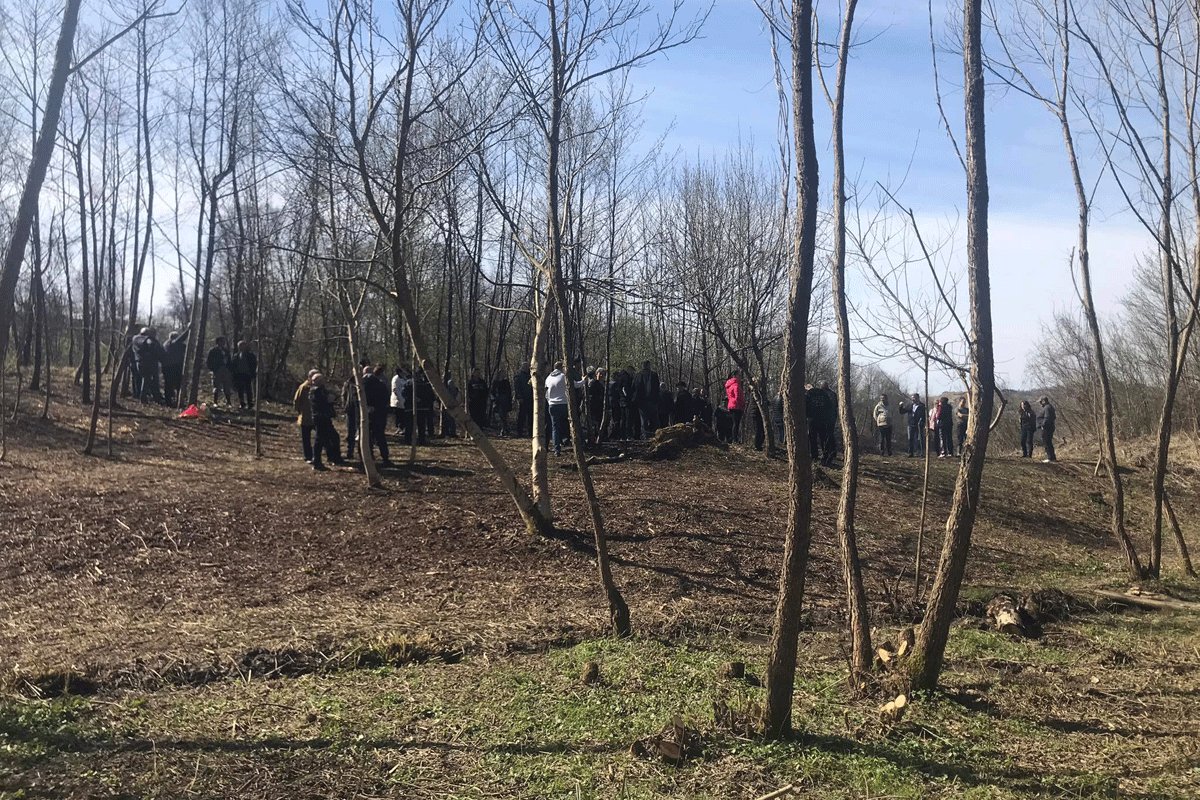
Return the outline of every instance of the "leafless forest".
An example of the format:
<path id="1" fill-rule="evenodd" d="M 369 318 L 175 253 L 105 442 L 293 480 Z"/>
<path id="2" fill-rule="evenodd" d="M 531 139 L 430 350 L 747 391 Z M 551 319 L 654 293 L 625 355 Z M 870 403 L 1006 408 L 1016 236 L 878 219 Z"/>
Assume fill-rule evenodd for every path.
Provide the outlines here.
<path id="1" fill-rule="evenodd" d="M 683 0 L 337 0 L 116 0 L 0 2 L 0 408 L 5 511 L 14 513 L 5 559 L 24 588 L 0 614 L 48 611 L 36 594 L 35 499 L 79 469 L 83 486 L 122 486 L 141 437 L 236 425 L 233 439 L 178 439 L 197 463 L 230 449 L 248 457 L 233 482 L 286 478 L 299 454 L 289 417 L 295 387 L 317 368 L 367 408 L 361 360 L 424 372 L 437 403 L 465 434 L 452 451 L 402 446 L 404 472 L 381 467 L 363 447 L 358 471 L 329 476 L 384 515 L 419 496 L 434 505 L 402 511 L 422 520 L 449 512 L 466 477 L 489 498 L 446 527 L 468 537 L 479 515 L 515 549 L 567 542 L 583 568 L 564 568 L 586 592 L 565 616 L 590 618 L 575 643 L 671 640 L 656 610 L 689 595 L 687 583 L 658 604 L 661 577 L 634 563 L 639 525 L 682 526 L 701 541 L 713 520 L 656 508 L 672 491 L 640 464 L 680 437 L 699 471 L 718 444 L 694 426 L 664 430 L 650 447 L 596 441 L 583 405 L 568 401 L 571 451 L 556 461 L 543 439 L 547 410 L 533 403 L 533 435 L 517 443 L 471 417 L 456 390 L 476 368 L 489 382 L 526 368 L 538 393 L 555 362 L 612 372 L 650 360 L 667 388 L 681 382 L 718 402 L 733 369 L 743 375 L 753 414 L 768 421 L 762 456 L 737 444 L 719 458 L 744 458 L 763 495 L 761 570 L 731 572 L 755 598 L 709 619 L 709 633 L 753 632 L 757 649 L 730 662 L 728 678 L 761 669 L 753 698 L 715 702 L 704 723 L 677 720 L 634 747 L 676 767 L 702 757 L 697 726 L 767 749 L 742 773 L 647 790 L 646 796 L 890 796 L 888 775 L 864 777 L 867 789 L 806 782 L 768 748 L 823 730 L 809 718 L 814 629 L 827 631 L 839 701 L 865 715 L 845 741 L 885 736 L 882 752 L 939 724 L 907 719 L 964 692 L 963 612 L 987 589 L 981 623 L 1011 648 L 1088 605 L 1091 614 L 1179 614 L 1179 626 L 1152 642 L 1194 650 L 1195 573 L 1190 560 L 1200 402 L 1200 1 L 1184 0 L 962 0 L 929 19 L 929 58 L 938 66 L 930 94 L 956 158 L 957 225 L 932 227 L 898 173 L 864 175 L 846 144 L 847 106 L 856 102 L 856 53 L 875 44 L 854 26 L 873 3 L 744 0 L 766 31 L 762 58 L 774 64 L 778 130 L 706 160 L 678 152 L 669 133 L 646 130 L 636 71 L 686 48 L 708 47 L 708 4 Z M 1041 110 L 1055 130 L 1079 225 L 1070 257 L 1050 267 L 1069 274 L 1076 291 L 1036 335 L 1025 387 L 996 381 L 992 286 L 1005 280 L 989 253 L 989 96 L 999 91 Z M 901 472 L 875 456 L 876 399 L 966 397 L 965 443 L 947 464 L 928 448 Z M 1118 197 L 1152 245 L 1127 267 L 1131 287 L 1117 306 L 1094 293 L 1092 241 L 1097 196 Z M 206 356 L 218 335 L 258 353 L 254 410 L 181 429 L 176 411 L 211 398 Z M 145 407 L 132 396 L 130 341 L 146 325 L 187 335 L 181 388 L 172 410 Z M 29 704 L 62 702 L 72 691 L 22 671 L 75 675 L 14 635 L 1 651 L 13 706 L 0 715 L 0 745 L 25 730 Z M 1022 536 L 1058 529 L 1103 564 L 1085 576 L 1034 546 L 1038 565 L 1007 581 L 991 561 L 1003 524 Z M 1064 465 L 1015 463 L 1019 402 L 1046 393 L 1057 404 Z M 987 779 L 1018 796 L 1187 796 L 1195 782 L 1039 784 L 1032 770 L 1027 793 L 1014 776 Z M 461 764 L 445 773 L 356 785 L 354 796 L 461 796 L 484 784 Z M 825 380 L 837 395 L 840 470 L 813 462 L 805 395 Z M 490 796 L 644 796 L 614 778 L 539 784 L 541 773 L 502 784 Z M 0 790 L 94 794 L 82 783 L 38 784 L 39 769 L 68 774 L 72 748 L 57 769 L 14 746 L 24 761 L 0 772 Z M 1196 691 L 1196 663 L 1137 652 L 1129 670 L 1174 669 L 1184 693 Z M 1196 775 L 1196 745 L 1174 741 L 1157 775 Z M 951 795 L 962 776 L 923 769 L 911 796 Z M 167 521 L 130 524 L 114 513 L 97 528 L 149 540 Z M 239 790 L 214 778 L 204 796 L 286 796 L 286 783 Z M 879 498 L 905 496 L 902 525 Z M 269 493 L 227 501 L 272 505 Z M 333 787 L 293 796 L 340 796 Z"/>

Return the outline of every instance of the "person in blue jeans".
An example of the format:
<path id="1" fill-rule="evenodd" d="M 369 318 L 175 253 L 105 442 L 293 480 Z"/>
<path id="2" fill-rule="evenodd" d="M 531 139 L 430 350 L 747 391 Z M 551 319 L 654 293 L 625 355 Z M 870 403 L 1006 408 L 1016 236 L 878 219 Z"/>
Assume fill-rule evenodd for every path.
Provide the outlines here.
<path id="1" fill-rule="evenodd" d="M 562 443 L 569 438 L 569 417 L 567 404 L 569 399 L 568 377 L 563 370 L 563 362 L 556 361 L 550 374 L 545 380 L 545 397 L 547 402 L 551 427 L 551 440 L 556 456 L 560 456 Z M 583 388 L 585 381 L 570 381 L 577 390 Z"/>

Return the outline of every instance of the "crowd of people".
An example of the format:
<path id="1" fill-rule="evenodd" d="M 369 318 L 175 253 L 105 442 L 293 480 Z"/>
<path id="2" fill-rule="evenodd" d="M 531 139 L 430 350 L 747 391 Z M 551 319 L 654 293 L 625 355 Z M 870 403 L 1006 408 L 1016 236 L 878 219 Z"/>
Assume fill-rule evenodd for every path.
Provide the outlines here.
<path id="1" fill-rule="evenodd" d="M 673 391 L 665 386 L 648 360 L 638 371 L 631 365 L 610 374 L 600 367 L 572 372 L 556 361 L 538 393 L 549 421 L 543 434 L 557 456 L 570 440 L 568 384 L 576 390 L 581 424 L 588 443 L 650 439 L 659 428 L 691 421 L 709 428 L 720 441 L 764 447 L 768 423 L 779 443 L 784 439 L 784 405 L 781 392 L 774 395 L 765 420 L 739 370 L 732 370 L 723 384 L 723 398 L 714 405 L 704 388 L 677 381 Z M 358 447 L 366 445 L 384 466 L 389 465 L 388 423 L 405 444 L 425 444 L 435 437 L 452 438 L 460 435 L 454 417 L 441 405 L 424 371 L 397 367 L 389 380 L 384 364 L 359 363 L 366 409 L 361 408 L 355 380 L 347 379 L 336 394 L 320 371 L 312 370 L 293 395 L 305 460 L 321 470 L 326 460 L 334 464 L 357 463 Z M 940 459 L 954 458 L 965 442 L 971 409 L 965 396 L 954 405 L 943 395 L 929 412 L 919 393 L 894 406 L 884 393 L 871 411 L 879 454 L 893 456 L 894 414 L 906 420 L 908 457 L 923 455 L 927 442 Z M 477 368 L 470 371 L 463 394 L 449 371 L 442 377 L 453 402 L 462 401 L 466 413 L 477 427 L 496 431 L 502 437 L 531 435 L 535 394 L 531 371 L 525 367 L 509 378 L 505 372 L 488 382 Z M 805 386 L 809 447 L 813 460 L 832 467 L 839 455 L 838 397 L 827 382 Z M 1022 401 L 1019 412 L 1022 457 L 1033 457 L 1035 433 L 1040 430 L 1047 463 L 1054 461 L 1055 410 L 1048 397 L 1041 397 L 1036 413 L 1028 401 Z M 224 356 L 222 338 L 209 356 L 215 396 L 230 381 L 241 396 L 246 383 L 233 368 L 221 366 L 237 356 Z M 340 405 L 346 416 L 345 449 L 333 423 Z"/>
<path id="2" fill-rule="evenodd" d="M 131 338 L 129 346 L 129 360 L 134 398 L 142 403 L 153 402 L 170 406 L 176 405 L 182 382 L 189 326 L 180 331 L 171 332 L 165 343 L 159 342 L 157 330 L 153 327 L 143 327 Z M 218 336 L 207 354 L 205 364 L 210 374 L 212 390 L 212 403 L 215 407 L 223 394 L 225 406 L 232 407 L 232 399 L 235 393 L 240 409 L 253 409 L 258 366 L 257 357 L 247 341 L 239 341 L 235 349 L 230 350 L 226 336 Z"/>

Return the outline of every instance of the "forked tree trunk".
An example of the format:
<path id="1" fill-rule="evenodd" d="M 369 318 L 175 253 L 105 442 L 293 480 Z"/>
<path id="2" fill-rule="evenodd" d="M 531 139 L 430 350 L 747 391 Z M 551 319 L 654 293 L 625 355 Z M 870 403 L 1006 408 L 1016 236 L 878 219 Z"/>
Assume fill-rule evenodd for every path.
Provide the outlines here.
<path id="1" fill-rule="evenodd" d="M 868 606 L 857 545 L 855 518 L 859 463 L 859 446 L 852 399 L 853 382 L 850 346 L 851 341 L 845 276 L 846 258 L 844 115 L 845 84 L 853 24 L 857 0 L 846 0 L 839 45 L 834 92 L 831 99 L 834 172 L 833 179 L 833 288 L 838 340 L 838 391 L 842 401 L 838 403 L 844 458 L 836 525 L 841 550 L 851 644 L 851 683 L 858 686 L 869 671 L 873 660 Z"/>
<path id="2" fill-rule="evenodd" d="M 763 726 L 765 734 L 779 739 L 791 731 L 791 715 L 801 611 L 811 538 L 812 468 L 808 446 L 805 406 L 805 378 L 809 316 L 817 234 L 818 178 L 813 112 L 812 0 L 793 0 L 790 13 L 793 99 L 792 123 L 797 163 L 796 182 L 796 229 L 791 273 L 784 371 L 785 428 L 789 467 L 789 497 L 788 520 L 767 672 Z"/>
<path id="3" fill-rule="evenodd" d="M 970 393 L 971 416 L 945 533 L 941 557 L 909 667 L 914 689 L 933 690 L 939 681 L 950 627 L 966 566 L 973 527 L 977 513 L 994 399 L 994 371 L 988 249 L 988 187 L 985 134 L 985 92 L 981 35 L 981 0 L 964 0 L 963 35 L 965 126 L 967 189 L 967 244 L 968 290 L 971 308 L 972 359 Z"/>
<path id="4" fill-rule="evenodd" d="M 530 461 L 532 496 L 541 514 L 549 521 L 553 519 L 551 504 L 551 494 L 548 477 L 548 455 L 545 432 L 548 423 L 542 396 L 547 347 L 547 329 L 555 299 L 548 291 L 535 315 L 532 352 L 529 365 L 532 404 L 530 422 L 531 431 L 530 435 L 531 457 Z M 537 292 L 541 281 L 536 279 L 533 287 L 534 303 L 538 303 Z"/>

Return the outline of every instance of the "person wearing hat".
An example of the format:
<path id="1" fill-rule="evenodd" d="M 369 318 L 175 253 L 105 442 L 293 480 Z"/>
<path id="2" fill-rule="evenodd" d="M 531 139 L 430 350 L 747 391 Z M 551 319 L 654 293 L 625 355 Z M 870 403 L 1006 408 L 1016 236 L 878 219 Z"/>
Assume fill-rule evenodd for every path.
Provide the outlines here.
<path id="1" fill-rule="evenodd" d="M 132 338 L 130 349 L 133 363 L 134 397 L 141 402 L 151 399 L 161 404 L 164 400 L 160 390 L 159 372 L 164 356 L 163 348 L 157 339 L 156 329 L 150 327 L 142 327 L 138 335 Z"/>
<path id="2" fill-rule="evenodd" d="M 316 436 L 313 448 L 312 469 L 322 471 L 326 469 L 322 460 L 322 453 L 334 466 L 343 466 L 347 463 L 341 458 L 339 436 L 333 424 L 335 409 L 332 395 L 327 388 L 324 375 L 318 372 L 310 379 L 309 401 L 311 410 L 311 417 Z"/>
<path id="3" fill-rule="evenodd" d="M 163 346 L 162 374 L 163 378 L 164 398 L 166 403 L 173 405 L 178 402 L 178 396 L 182 383 L 184 361 L 186 354 L 187 338 L 191 323 L 181 331 L 172 331 Z"/>
<path id="4" fill-rule="evenodd" d="M 312 381 L 314 376 L 319 374 L 319 370 L 312 369 L 298 387 L 293 397 L 293 406 L 297 413 L 296 425 L 300 428 L 304 459 L 308 463 L 312 463 L 314 455 L 312 439 L 314 428 L 311 400 Z"/>
<path id="5" fill-rule="evenodd" d="M 1041 396 L 1038 401 L 1040 406 L 1037 416 L 1037 427 L 1042 431 L 1042 441 L 1045 452 L 1043 463 L 1053 463 L 1057 461 L 1053 439 L 1056 425 L 1056 410 L 1048 396 Z"/>

